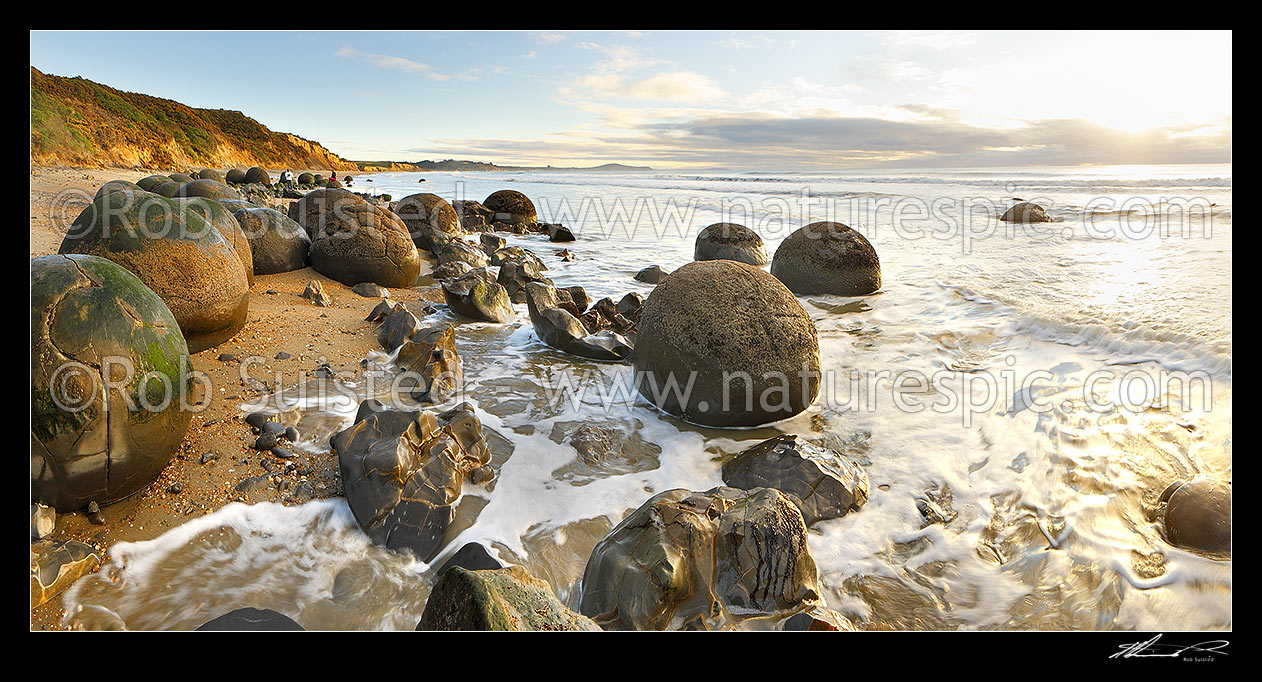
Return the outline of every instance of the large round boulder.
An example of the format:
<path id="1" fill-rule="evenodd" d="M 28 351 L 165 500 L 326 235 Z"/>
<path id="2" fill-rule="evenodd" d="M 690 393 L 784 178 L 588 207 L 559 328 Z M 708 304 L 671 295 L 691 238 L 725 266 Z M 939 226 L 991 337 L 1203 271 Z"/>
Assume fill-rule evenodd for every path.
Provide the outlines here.
<path id="1" fill-rule="evenodd" d="M 164 175 L 150 175 L 140 180 L 135 183 L 138 187 L 146 191 L 153 191 L 156 186 L 165 182 L 172 182 L 171 177 Z"/>
<path id="2" fill-rule="evenodd" d="M 459 219 L 455 211 L 447 201 L 437 195 L 430 193 L 419 193 L 403 198 L 395 205 L 394 210 L 407 227 L 417 248 L 435 252 L 443 247 L 451 240 L 463 235 Z"/>
<path id="3" fill-rule="evenodd" d="M 1021 223 L 1031 223 L 1052 222 L 1051 218 L 1041 206 L 1030 202 L 1022 202 L 1016 204 L 1008 209 L 1001 217 L 1002 221 Z"/>
<path id="4" fill-rule="evenodd" d="M 217 200 L 238 200 L 242 199 L 241 195 L 234 189 L 220 181 L 211 179 L 198 179 L 181 186 L 175 196 L 179 198 L 186 198 L 199 197 Z"/>
<path id="5" fill-rule="evenodd" d="M 185 203 L 198 200 L 175 200 L 144 192 L 115 192 L 97 199 L 76 218 L 59 248 L 59 253 L 96 255 L 112 260 L 131 271 L 166 303 L 178 323 L 191 352 L 198 352 L 232 338 L 245 323 L 249 305 L 249 283 L 242 259 L 232 245 L 202 214 L 190 209 Z"/>
<path id="6" fill-rule="evenodd" d="M 819 346 L 815 324 L 786 286 L 757 267 L 729 260 L 693 262 L 678 269 L 657 286 L 642 306 L 633 362 L 639 393 L 665 411 L 694 423 L 722 427 L 751 426 L 788 418 L 805 410 L 814 400 L 820 388 Z"/>
<path id="7" fill-rule="evenodd" d="M 232 245 L 247 275 L 248 284 L 253 284 L 254 274 L 253 257 L 251 245 L 239 223 L 229 208 L 217 201 L 200 197 L 177 199 L 188 208 L 200 214 Z"/>
<path id="8" fill-rule="evenodd" d="M 135 183 L 129 181 L 119 180 L 113 180 L 105 183 L 100 187 L 94 196 L 95 199 L 114 192 L 125 191 L 138 191 L 142 189 Z"/>
<path id="9" fill-rule="evenodd" d="M 763 488 L 745 491 L 719 486 L 703 493 L 677 489 L 657 494 L 620 522 L 593 550 L 582 577 L 579 611 L 607 630 L 718 629 L 737 626 L 744 620 L 779 622 L 801 612 L 822 606 L 817 567 L 808 547 L 806 523 L 790 499 L 775 489 Z"/>
<path id="10" fill-rule="evenodd" d="M 244 184 L 246 181 L 246 172 L 238 168 L 233 168 L 226 171 L 225 176 L 225 182 L 236 184 Z"/>
<path id="11" fill-rule="evenodd" d="M 174 198 L 178 193 L 182 183 L 172 180 L 158 182 L 150 191 L 161 196 L 169 198 Z"/>
<path id="12" fill-rule="evenodd" d="M 830 222 L 816 222 L 799 229 L 786 238 L 776 250 L 771 266 L 771 274 L 778 278 L 796 295 L 833 294 L 847 296 L 868 295 L 881 287 L 881 269 L 876 251 L 862 234 L 840 223 Z"/>
<path id="13" fill-rule="evenodd" d="M 244 183 L 257 183 L 268 186 L 272 184 L 270 175 L 266 169 L 256 166 L 245 171 Z"/>
<path id="14" fill-rule="evenodd" d="M 193 377 L 188 347 L 175 317 L 162 299 L 126 268 L 104 258 L 88 255 L 53 255 L 31 260 L 31 499 L 64 512 L 80 510 L 90 502 L 106 504 L 131 495 L 150 483 L 166 467 L 186 432 L 193 412 L 181 408 Z"/>
<path id="15" fill-rule="evenodd" d="M 1181 482 L 1171 485 L 1162 496 L 1165 500 L 1164 517 L 1164 528 L 1167 540 L 1172 544 L 1218 554 L 1231 554 L 1231 539 L 1232 485 L 1201 476 L 1188 482 Z"/>
<path id="16" fill-rule="evenodd" d="M 386 287 L 408 288 L 414 284 L 420 273 L 420 258 L 406 226 L 393 212 L 369 203 L 351 192 L 340 189 L 323 189 L 312 192 L 291 206 L 291 217 L 311 235 L 310 264 L 317 271 L 350 287 L 366 281 Z"/>
<path id="17" fill-rule="evenodd" d="M 500 190 L 489 195 L 483 203 L 486 209 L 492 214 L 491 221 L 515 225 L 520 224 L 532 224 L 538 221 L 536 209 L 532 201 L 523 193 L 513 190 Z"/>
<path id="18" fill-rule="evenodd" d="M 704 228 L 697 236 L 694 252 L 694 260 L 700 261 L 725 259 L 738 261 L 756 266 L 765 266 L 769 261 L 763 241 L 759 235 L 744 226 L 732 223 L 717 223 Z"/>
<path id="19" fill-rule="evenodd" d="M 301 269 L 307 266 L 311 241 L 305 229 L 276 209 L 239 205 L 233 207 L 233 213 L 250 245 L 254 274 L 261 275 L 285 272 Z"/>
<path id="20" fill-rule="evenodd" d="M 179 172 L 175 172 L 170 174 L 169 174 L 172 181 L 182 184 L 190 182 L 194 179 L 191 175 L 185 173 Z"/>
<path id="21" fill-rule="evenodd" d="M 303 185 L 315 185 L 315 177 L 312 173 L 308 172 L 304 172 L 297 175 L 297 180 L 298 184 Z"/>
<path id="22" fill-rule="evenodd" d="M 216 181 L 223 184 L 225 181 L 224 175 L 216 170 L 207 168 L 200 170 L 197 177 L 200 179 Z"/>

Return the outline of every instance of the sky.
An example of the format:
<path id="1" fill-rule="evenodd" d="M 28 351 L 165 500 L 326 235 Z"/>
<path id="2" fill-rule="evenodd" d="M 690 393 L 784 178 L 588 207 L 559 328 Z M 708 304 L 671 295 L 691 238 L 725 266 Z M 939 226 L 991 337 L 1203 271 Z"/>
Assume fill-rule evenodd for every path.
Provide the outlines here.
<path id="1" fill-rule="evenodd" d="M 464 159 L 510 165 L 588 166 L 614 162 L 659 168 L 797 170 L 879 167 L 976 167 L 1091 164 L 1224 163 L 1231 161 L 1231 32 L 1065 32 L 557 31 L 315 32 L 31 32 L 31 66 L 61 76 L 80 76 L 124 90 L 168 98 L 196 107 L 240 110 L 272 129 L 312 139 L 351 160 Z"/>

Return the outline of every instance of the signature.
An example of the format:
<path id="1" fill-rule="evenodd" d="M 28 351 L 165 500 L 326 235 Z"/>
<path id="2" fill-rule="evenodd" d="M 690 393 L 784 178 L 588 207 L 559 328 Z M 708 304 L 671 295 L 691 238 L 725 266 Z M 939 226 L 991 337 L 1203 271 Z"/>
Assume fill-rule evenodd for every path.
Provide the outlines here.
<path id="1" fill-rule="evenodd" d="M 1193 654 L 1219 654 L 1228 655 L 1223 649 L 1230 643 L 1226 640 L 1211 640 L 1191 645 L 1176 645 L 1158 643 L 1163 635 L 1159 634 L 1146 641 L 1120 645 L 1119 650 L 1111 655 L 1109 659 L 1126 658 L 1178 658 L 1189 652 Z"/>

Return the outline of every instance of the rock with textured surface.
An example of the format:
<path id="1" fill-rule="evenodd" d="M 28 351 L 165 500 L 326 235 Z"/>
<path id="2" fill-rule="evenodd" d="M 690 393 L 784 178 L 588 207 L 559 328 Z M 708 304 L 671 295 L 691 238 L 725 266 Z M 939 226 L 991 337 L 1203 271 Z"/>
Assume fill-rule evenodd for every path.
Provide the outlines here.
<path id="1" fill-rule="evenodd" d="M 557 599 L 548 583 L 533 576 L 520 566 L 511 566 L 507 568 L 471 571 L 460 567 L 454 567 L 442 573 L 431 592 L 417 630 L 462 631 L 600 631 L 599 627 L 588 618 L 570 610 Z"/>
<path id="2" fill-rule="evenodd" d="M 570 312 L 560 307 L 556 289 L 548 283 L 532 282 L 525 286 L 526 300 L 531 321 L 536 333 L 543 342 L 565 352 L 593 359 L 608 361 L 624 361 L 630 358 L 633 352 L 633 347 L 630 341 L 619 334 L 609 331 L 604 331 L 593 334 L 582 322 Z"/>
<path id="3" fill-rule="evenodd" d="M 318 272 L 349 286 L 365 282 L 372 282 L 385 287 L 408 288 L 417 280 L 420 272 L 420 258 L 406 227 L 398 217 L 386 209 L 371 204 L 354 194 L 341 189 L 323 189 L 314 191 L 290 206 L 290 217 L 305 228 L 312 240 L 309 256 L 311 266 Z"/>
<path id="4" fill-rule="evenodd" d="M 243 183 L 258 183 L 267 186 L 271 186 L 271 177 L 267 170 L 256 166 L 248 169 L 245 173 Z"/>
<path id="5" fill-rule="evenodd" d="M 635 275 L 634 279 L 641 282 L 655 285 L 661 282 L 664 278 L 671 273 L 665 271 L 658 265 L 652 265 L 641 270 Z"/>
<path id="6" fill-rule="evenodd" d="M 1003 221 L 1021 223 L 1031 223 L 1052 222 L 1051 218 L 1041 206 L 1030 202 L 1022 202 L 1016 204 L 1008 209 L 1000 218 Z"/>
<path id="7" fill-rule="evenodd" d="M 390 549 L 411 552 L 423 561 L 431 561 L 441 548 L 467 476 L 489 464 L 490 456 L 480 423 L 469 404 L 462 404 L 453 410 L 441 413 L 400 411 L 388 409 L 361 410 L 362 419 L 332 437 L 331 444 L 337 456 L 348 503 L 358 523 L 373 541 Z"/>
<path id="8" fill-rule="evenodd" d="M 537 260 L 525 259 L 502 260 L 496 282 L 504 286 L 512 302 L 521 303 L 526 301 L 525 288 L 527 284 L 535 282 L 552 285 L 551 280 L 544 276 Z"/>
<path id="9" fill-rule="evenodd" d="M 523 193 L 513 190 L 500 190 L 489 195 L 483 203 L 484 207 L 492 214 L 491 221 L 512 225 L 529 225 L 537 222 L 537 213 L 533 202 Z"/>
<path id="10" fill-rule="evenodd" d="M 694 251 L 694 260 L 699 261 L 724 259 L 733 260 L 756 266 L 764 266 L 770 262 L 762 239 L 758 234 L 741 225 L 732 223 L 717 223 L 704 228 L 697 236 Z"/>
<path id="11" fill-rule="evenodd" d="M 63 591 L 80 578 L 94 571 L 101 564 L 101 558 L 95 549 L 83 543 L 72 540 L 44 540 L 31 544 L 31 609 L 37 607 Z"/>
<path id="12" fill-rule="evenodd" d="M 56 510 L 52 507 L 34 501 L 31 505 L 31 541 L 36 541 L 41 540 L 49 536 L 54 531 L 56 523 Z"/>
<path id="13" fill-rule="evenodd" d="M 454 395 L 463 379 L 461 359 L 455 348 L 455 327 L 441 325 L 417 330 L 399 346 L 395 361 L 397 365 L 409 374 L 400 381 L 400 388 L 411 390 L 412 397 L 419 402 L 437 404 L 445 402 Z"/>
<path id="14" fill-rule="evenodd" d="M 109 503 L 133 494 L 153 480 L 169 462 L 189 426 L 192 412 L 181 408 L 181 396 L 191 401 L 192 365 L 180 326 L 164 302 L 131 273 L 113 262 L 95 256 L 54 255 L 31 260 L 31 477 L 32 499 L 65 512 L 79 511 L 91 501 Z M 111 380 L 107 396 L 102 389 L 100 371 L 108 371 Z"/>
<path id="15" fill-rule="evenodd" d="M 241 195 L 234 189 L 223 183 L 212 179 L 199 179 L 182 185 L 176 194 L 176 198 L 187 198 L 198 197 L 217 200 L 238 200 L 242 199 Z"/>
<path id="16" fill-rule="evenodd" d="M 300 296 L 310 300 L 316 305 L 320 307 L 328 307 L 332 304 L 332 299 L 324 290 L 322 283 L 317 280 L 310 280 Z"/>
<path id="17" fill-rule="evenodd" d="M 446 303 L 454 313 L 476 320 L 492 322 L 506 322 L 515 316 L 507 291 L 486 268 L 472 270 L 456 279 L 443 281 L 442 286 Z"/>
<path id="18" fill-rule="evenodd" d="M 249 305 L 249 277 L 235 248 L 204 216 L 192 210 L 185 203 L 197 200 L 173 200 L 141 191 L 112 193 L 96 200 L 77 217 L 58 250 L 62 254 L 83 254 L 104 257 L 128 269 L 165 302 L 176 319 L 191 352 L 195 353 L 223 342 L 235 335 L 245 323 Z"/>
<path id="19" fill-rule="evenodd" d="M 641 309 L 633 363 L 639 393 L 667 412 L 694 423 L 713 426 L 751 426 L 787 418 L 804 411 L 814 400 L 820 388 L 819 346 L 815 324 L 791 292 L 761 269 L 732 260 L 693 262 L 678 269 L 652 292 Z M 679 401 L 690 382 L 693 386 L 685 404 Z"/>
<path id="20" fill-rule="evenodd" d="M 735 626 L 748 619 L 780 621 L 801 611 L 822 605 L 817 567 L 808 547 L 805 522 L 791 499 L 776 490 L 763 488 L 745 491 L 719 486 L 703 493 L 677 489 L 657 494 L 626 518 L 595 546 L 582 578 L 579 610 L 605 629 L 628 630 L 713 629 Z"/>
<path id="21" fill-rule="evenodd" d="M 488 263 L 487 255 L 481 249 L 462 239 L 453 239 L 446 243 L 437 255 L 439 265 L 443 265 L 455 262 L 464 262 L 474 269 L 486 267 Z"/>
<path id="22" fill-rule="evenodd" d="M 276 209 L 251 206 L 242 202 L 242 204 L 225 204 L 232 212 L 250 245 L 254 274 L 262 275 L 293 271 L 306 267 L 311 243 L 309 235 L 300 225 Z"/>
<path id="23" fill-rule="evenodd" d="M 393 210 L 397 214 L 407 227 L 417 248 L 434 252 L 439 250 L 454 238 L 459 238 L 463 233 L 459 218 L 450 204 L 440 196 L 430 193 L 420 193 L 408 196 L 398 201 Z"/>
<path id="24" fill-rule="evenodd" d="M 456 212 L 463 229 L 467 231 L 484 230 L 492 221 L 493 213 L 479 202 L 472 200 L 457 200 L 452 202 L 452 207 Z"/>
<path id="25" fill-rule="evenodd" d="M 221 183 L 225 183 L 225 178 L 223 174 L 216 170 L 207 168 L 198 172 L 197 177 L 198 179 L 211 180 Z"/>
<path id="26" fill-rule="evenodd" d="M 135 183 L 140 189 L 152 192 L 156 186 L 163 183 L 172 182 L 171 177 L 164 175 L 150 175 L 140 180 Z"/>
<path id="27" fill-rule="evenodd" d="M 774 488 L 786 494 L 796 503 L 808 525 L 821 520 L 841 517 L 862 507 L 867 502 L 869 483 L 866 473 L 857 465 L 835 452 L 807 442 L 793 435 L 780 435 L 753 446 L 724 463 L 722 470 L 723 481 L 729 486 L 742 489 Z"/>
<path id="28" fill-rule="evenodd" d="M 364 282 L 351 287 L 352 292 L 362 297 L 369 298 L 388 298 L 390 294 L 389 290 L 375 284 L 368 282 Z"/>
<path id="29" fill-rule="evenodd" d="M 777 249 L 772 261 L 771 274 L 781 280 L 790 290 L 799 295 L 818 294 L 833 294 L 845 296 L 858 296 L 873 293 L 881 287 L 882 281 L 879 259 L 875 250 L 862 234 L 840 223 L 830 222 L 816 222 L 799 229 L 786 238 Z"/>
<path id="30" fill-rule="evenodd" d="M 185 198 L 175 197 L 190 210 L 200 214 L 210 222 L 233 247 L 247 275 L 247 282 L 252 285 L 254 277 L 253 253 L 251 245 L 238 221 L 229 208 L 218 201 L 201 197 Z"/>
<path id="31" fill-rule="evenodd" d="M 1232 485 L 1201 476 L 1190 481 L 1173 483 L 1163 494 L 1164 506 L 1163 525 L 1167 539 L 1171 544 L 1219 554 L 1231 555 L 1231 541 Z"/>

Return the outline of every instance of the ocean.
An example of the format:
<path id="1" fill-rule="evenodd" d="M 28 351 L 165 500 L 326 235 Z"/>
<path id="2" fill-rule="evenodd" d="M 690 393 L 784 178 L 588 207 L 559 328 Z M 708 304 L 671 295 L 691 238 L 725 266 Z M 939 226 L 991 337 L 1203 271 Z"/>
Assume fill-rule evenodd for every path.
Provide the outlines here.
<path id="1" fill-rule="evenodd" d="M 1149 514 L 1167 484 L 1200 475 L 1231 481 L 1232 226 L 1230 165 L 857 170 L 844 172 L 384 173 L 355 177 L 353 190 L 402 197 L 417 191 L 480 201 L 497 189 L 515 189 L 532 198 L 543 221 L 565 223 L 579 240 L 554 245 L 541 236 L 508 236 L 541 256 L 558 286 L 583 285 L 594 299 L 653 290 L 633 275 L 652 263 L 670 271 L 691 261 L 696 233 L 713 222 L 739 222 L 762 235 L 769 253 L 793 230 L 815 220 L 837 220 L 863 232 L 880 255 L 884 286 L 872 296 L 800 296 L 817 326 L 826 387 L 813 407 L 792 419 L 753 429 L 722 430 L 681 423 L 634 396 L 629 365 L 595 363 L 550 349 L 535 336 L 522 304 L 516 321 L 501 325 L 456 320 L 443 310 L 424 321 L 454 323 L 466 381 L 463 399 L 474 404 L 487 432 L 498 477 L 485 486 L 466 485 L 456 523 L 434 567 L 466 542 L 479 541 L 549 582 L 562 600 L 576 607 L 580 579 L 591 549 L 620 519 L 655 493 L 674 488 L 705 490 L 721 484 L 721 460 L 778 433 L 794 433 L 835 448 L 863 466 L 871 480 L 870 499 L 860 511 L 814 525 L 808 537 L 828 603 L 866 629 L 1196 629 L 1231 628 L 1231 564 L 1166 544 Z M 433 566 L 371 546 L 340 498 L 293 507 L 233 504 L 150 541 L 112 546 L 113 563 L 66 594 L 67 620 L 87 627 L 188 628 L 241 605 L 277 609 L 310 628 L 411 629 L 421 617 Z M 566 440 L 575 428 L 588 424 L 620 429 L 627 438 L 624 456 L 601 466 L 584 465 Z M 350 423 L 354 402 L 305 404 L 302 449 L 326 449 L 330 426 Z M 1016 199 L 1040 203 L 1055 222 L 1021 226 L 996 220 Z M 917 505 L 929 500 L 946 522 L 926 524 Z M 554 255 L 563 247 L 577 256 L 567 264 Z"/>

